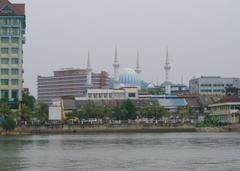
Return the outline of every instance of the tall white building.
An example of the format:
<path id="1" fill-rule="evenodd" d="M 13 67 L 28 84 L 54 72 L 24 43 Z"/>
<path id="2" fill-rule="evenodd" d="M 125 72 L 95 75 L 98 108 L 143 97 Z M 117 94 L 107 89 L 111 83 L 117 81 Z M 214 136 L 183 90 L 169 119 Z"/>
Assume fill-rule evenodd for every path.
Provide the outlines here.
<path id="1" fill-rule="evenodd" d="M 25 30 L 26 26 L 25 19 L 25 4 L 18 4 L 12 3 L 7 0 L 0 0 L 0 98 L 17 99 L 21 101 L 22 97 L 23 85 L 23 44 L 25 44 Z"/>

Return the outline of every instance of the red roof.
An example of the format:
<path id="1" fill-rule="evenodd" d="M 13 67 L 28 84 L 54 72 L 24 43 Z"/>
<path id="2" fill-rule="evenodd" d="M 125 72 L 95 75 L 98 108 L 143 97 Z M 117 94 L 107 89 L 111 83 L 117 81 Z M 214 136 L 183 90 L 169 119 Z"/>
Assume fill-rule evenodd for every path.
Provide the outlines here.
<path id="1" fill-rule="evenodd" d="M 223 98 L 216 103 L 222 103 L 235 102 L 240 102 L 240 98 L 237 96 L 227 96 Z"/>
<path id="2" fill-rule="evenodd" d="M 13 4 L 7 0 L 0 0 L 0 16 L 25 16 L 25 4 Z M 7 7 L 11 10 L 6 11 L 6 10 L 3 9 Z"/>

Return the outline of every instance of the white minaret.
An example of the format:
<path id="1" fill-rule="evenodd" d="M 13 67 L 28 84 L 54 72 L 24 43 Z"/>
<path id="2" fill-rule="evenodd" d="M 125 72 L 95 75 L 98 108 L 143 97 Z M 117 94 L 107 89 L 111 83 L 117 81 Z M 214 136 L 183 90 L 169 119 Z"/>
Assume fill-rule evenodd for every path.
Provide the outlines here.
<path id="1" fill-rule="evenodd" d="M 115 46 L 115 54 L 113 66 L 114 72 L 114 88 L 117 88 L 118 87 L 119 77 L 119 71 L 120 65 L 118 59 L 117 46 Z"/>
<path id="2" fill-rule="evenodd" d="M 138 74 L 139 80 L 141 83 L 141 79 L 140 75 L 142 71 L 140 67 L 139 54 L 139 52 L 137 52 L 137 56 L 136 67 L 135 72 Z M 138 86 L 139 90 L 141 89 L 141 84 L 140 82 L 139 84 L 139 88 Z"/>
<path id="3" fill-rule="evenodd" d="M 90 62 L 90 54 L 88 50 L 88 52 L 87 67 L 86 66 L 87 76 L 87 86 L 91 86 L 92 84 L 92 70 Z"/>
<path id="4" fill-rule="evenodd" d="M 168 52 L 168 48 L 167 47 L 166 56 L 166 62 L 164 67 L 165 71 L 165 82 L 169 82 L 169 76 L 171 68 L 169 60 Z"/>
<path id="5" fill-rule="evenodd" d="M 142 71 L 140 67 L 139 56 L 139 52 L 137 52 L 137 56 L 136 67 L 135 71 L 140 77 L 140 75 Z"/>
<path id="6" fill-rule="evenodd" d="M 167 47 L 166 54 L 166 62 L 164 67 L 165 71 L 165 85 L 166 83 L 165 88 L 165 93 L 167 94 L 171 94 L 171 86 L 169 76 L 171 68 L 169 60 L 168 52 L 168 48 Z"/>

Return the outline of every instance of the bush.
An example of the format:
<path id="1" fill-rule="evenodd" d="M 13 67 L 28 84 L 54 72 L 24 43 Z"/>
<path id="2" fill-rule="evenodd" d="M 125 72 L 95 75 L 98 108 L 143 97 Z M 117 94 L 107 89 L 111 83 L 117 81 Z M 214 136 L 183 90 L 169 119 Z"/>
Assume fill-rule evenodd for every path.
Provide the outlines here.
<path id="1" fill-rule="evenodd" d="M 16 123 L 13 118 L 9 117 L 8 116 L 4 122 L 3 121 L 2 128 L 6 131 L 11 131 L 15 129 L 16 125 Z"/>
<path id="2" fill-rule="evenodd" d="M 196 124 L 196 127 L 218 127 L 223 125 L 217 120 L 213 120 L 209 117 L 208 116 L 204 119 L 205 120 L 201 122 Z"/>

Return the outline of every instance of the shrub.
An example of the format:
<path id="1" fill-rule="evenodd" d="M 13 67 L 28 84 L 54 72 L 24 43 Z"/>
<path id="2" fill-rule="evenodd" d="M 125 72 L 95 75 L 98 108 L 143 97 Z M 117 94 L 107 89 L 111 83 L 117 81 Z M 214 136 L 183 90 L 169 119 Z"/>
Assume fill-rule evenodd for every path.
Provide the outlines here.
<path id="1" fill-rule="evenodd" d="M 13 118 L 9 117 L 8 116 L 4 122 L 3 121 L 2 128 L 6 131 L 11 131 L 15 129 L 16 125 L 16 123 Z"/>

